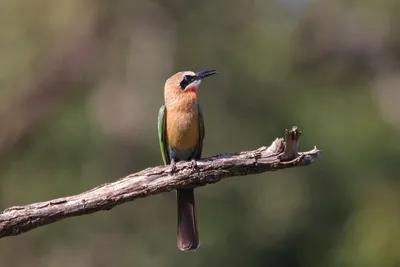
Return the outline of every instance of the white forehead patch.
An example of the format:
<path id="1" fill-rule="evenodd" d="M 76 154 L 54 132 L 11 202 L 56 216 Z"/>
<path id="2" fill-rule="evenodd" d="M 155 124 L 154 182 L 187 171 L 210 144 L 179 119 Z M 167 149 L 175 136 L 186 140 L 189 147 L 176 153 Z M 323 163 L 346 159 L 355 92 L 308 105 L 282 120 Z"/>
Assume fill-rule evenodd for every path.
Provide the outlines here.
<path id="1" fill-rule="evenodd" d="M 190 71 L 185 71 L 184 74 L 185 75 L 195 76 L 196 74 L 194 72 Z"/>

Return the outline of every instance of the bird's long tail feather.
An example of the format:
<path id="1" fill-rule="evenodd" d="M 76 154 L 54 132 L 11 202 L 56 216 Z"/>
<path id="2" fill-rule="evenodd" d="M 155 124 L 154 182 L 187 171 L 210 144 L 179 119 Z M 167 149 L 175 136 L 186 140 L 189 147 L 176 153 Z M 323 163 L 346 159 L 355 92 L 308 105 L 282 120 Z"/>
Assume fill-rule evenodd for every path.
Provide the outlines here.
<path id="1" fill-rule="evenodd" d="M 182 251 L 193 251 L 197 249 L 200 245 L 197 227 L 197 224 L 195 210 L 194 189 L 178 189 L 177 192 L 178 221 L 177 228 L 177 244 L 178 248 Z"/>

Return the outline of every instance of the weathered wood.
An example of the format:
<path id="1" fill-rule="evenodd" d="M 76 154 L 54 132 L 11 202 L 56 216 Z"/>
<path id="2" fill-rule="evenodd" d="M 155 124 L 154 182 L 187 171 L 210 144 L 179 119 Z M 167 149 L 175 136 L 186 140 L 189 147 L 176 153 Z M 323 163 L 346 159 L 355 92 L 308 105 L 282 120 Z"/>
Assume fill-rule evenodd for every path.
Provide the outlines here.
<path id="1" fill-rule="evenodd" d="M 237 176 L 242 176 L 293 167 L 308 165 L 320 156 L 320 152 L 316 147 L 312 150 L 301 153 L 297 152 L 300 134 L 296 126 L 290 131 L 285 130 L 285 138 L 278 138 L 268 147 L 262 147 L 256 150 L 229 154 L 223 154 L 203 159 L 197 162 L 197 166 L 184 162 L 177 163 L 175 173 L 171 174 L 169 166 L 160 166 L 148 168 L 130 175 L 111 183 L 107 183 L 80 194 L 28 205 L 11 207 L 0 213 L 0 237 L 15 235 L 70 217 L 88 214 L 103 210 L 109 210 L 117 205 L 143 197 L 170 191 L 182 187 L 198 187 L 217 182 L 225 178 Z"/>

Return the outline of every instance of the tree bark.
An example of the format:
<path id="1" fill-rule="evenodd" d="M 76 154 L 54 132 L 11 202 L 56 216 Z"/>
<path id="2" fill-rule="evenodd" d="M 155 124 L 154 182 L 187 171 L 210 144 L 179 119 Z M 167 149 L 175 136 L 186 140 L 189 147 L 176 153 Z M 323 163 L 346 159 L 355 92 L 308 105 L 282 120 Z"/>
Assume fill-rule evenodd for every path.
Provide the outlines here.
<path id="1" fill-rule="evenodd" d="M 185 187 L 198 187 L 218 182 L 224 178 L 242 176 L 310 164 L 319 157 L 320 152 L 316 147 L 308 152 L 298 153 L 299 139 L 301 132 L 294 126 L 291 131 L 286 130 L 284 138 L 278 138 L 268 147 L 262 147 L 256 150 L 227 154 L 223 154 L 199 160 L 195 166 L 189 162 L 178 162 L 176 172 L 171 173 L 169 166 L 160 166 L 148 168 L 130 175 L 111 183 L 107 183 L 80 194 L 28 205 L 11 207 L 5 210 L 0 215 L 0 237 L 17 235 L 42 226 L 67 218 L 92 213 L 103 210 L 109 210 L 117 205 L 140 198 Z"/>

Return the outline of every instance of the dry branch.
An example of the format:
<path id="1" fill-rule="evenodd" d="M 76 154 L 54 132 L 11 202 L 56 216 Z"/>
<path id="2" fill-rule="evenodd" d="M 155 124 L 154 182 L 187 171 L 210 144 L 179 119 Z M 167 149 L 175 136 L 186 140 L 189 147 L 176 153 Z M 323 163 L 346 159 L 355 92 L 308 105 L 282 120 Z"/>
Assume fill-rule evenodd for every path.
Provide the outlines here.
<path id="1" fill-rule="evenodd" d="M 169 166 L 159 166 L 146 169 L 113 182 L 101 185 L 89 191 L 76 195 L 28 205 L 11 207 L 5 210 L 0 216 L 0 237 L 15 235 L 70 217 L 88 214 L 103 210 L 109 210 L 118 205 L 139 198 L 170 191 L 182 187 L 198 187 L 217 182 L 224 178 L 267 172 L 291 167 L 308 165 L 320 156 L 320 152 L 316 147 L 310 151 L 301 153 L 297 152 L 298 145 L 301 132 L 297 130 L 296 126 L 290 131 L 285 130 L 285 138 L 278 138 L 268 147 L 262 147 L 256 150 L 236 153 L 219 155 L 203 159 L 197 162 L 196 169 L 189 163 L 184 162 L 178 163 L 176 172 L 171 175 Z"/>

